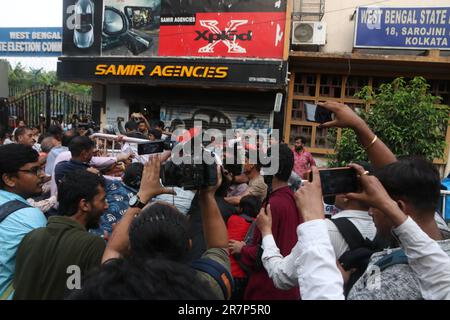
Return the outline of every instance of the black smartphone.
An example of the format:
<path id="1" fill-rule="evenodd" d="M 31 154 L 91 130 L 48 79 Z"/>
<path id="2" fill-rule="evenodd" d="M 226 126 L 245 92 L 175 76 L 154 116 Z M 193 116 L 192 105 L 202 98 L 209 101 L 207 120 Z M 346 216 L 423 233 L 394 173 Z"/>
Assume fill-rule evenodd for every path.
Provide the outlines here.
<path id="1" fill-rule="evenodd" d="M 319 169 L 319 171 L 323 196 L 330 196 L 358 191 L 358 184 L 357 175 L 356 171 L 352 168 L 346 167 L 338 168 Z M 314 178 L 311 171 L 308 180 L 312 182 Z"/>
<path id="2" fill-rule="evenodd" d="M 313 104 L 305 103 L 306 115 L 306 117 L 307 121 L 319 123 L 323 123 L 328 122 L 333 120 L 333 113 L 324 107 Z"/>
<path id="3" fill-rule="evenodd" d="M 152 154 L 156 153 L 160 153 L 164 151 L 165 150 L 164 148 L 165 146 L 164 141 L 151 141 L 151 142 L 140 144 L 138 144 L 138 155 Z"/>

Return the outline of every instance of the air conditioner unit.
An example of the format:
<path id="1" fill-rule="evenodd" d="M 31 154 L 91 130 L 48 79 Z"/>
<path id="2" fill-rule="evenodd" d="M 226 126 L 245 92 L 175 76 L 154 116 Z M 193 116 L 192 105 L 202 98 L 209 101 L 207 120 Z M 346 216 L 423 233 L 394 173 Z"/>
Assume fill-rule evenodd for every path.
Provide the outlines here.
<path id="1" fill-rule="evenodd" d="M 294 21 L 292 29 L 292 38 L 291 43 L 295 45 L 326 45 L 326 23 L 322 22 L 314 22 Z"/>

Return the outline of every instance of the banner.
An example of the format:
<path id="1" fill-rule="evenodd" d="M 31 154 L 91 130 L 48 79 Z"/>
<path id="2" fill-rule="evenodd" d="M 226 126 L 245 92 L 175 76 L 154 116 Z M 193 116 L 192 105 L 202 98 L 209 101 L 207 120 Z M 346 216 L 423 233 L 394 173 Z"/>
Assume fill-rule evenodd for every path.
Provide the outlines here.
<path id="1" fill-rule="evenodd" d="M 450 7 L 391 8 L 385 7 L 359 7 L 357 11 L 357 21 L 355 31 L 354 48 L 377 48 L 426 50 L 431 49 L 450 50 Z"/>
<path id="2" fill-rule="evenodd" d="M 17 57 L 56 57 L 61 55 L 62 47 L 62 28 L 55 27 L 53 28 L 0 28 L 0 56 Z"/>
<path id="3" fill-rule="evenodd" d="M 286 11 L 287 0 L 128 0 L 65 0 L 64 8 L 66 25 L 72 21 L 72 29 L 64 27 L 64 54 L 73 56 L 86 55 L 144 57 L 216 57 L 239 58 L 266 58 L 282 60 L 285 41 Z M 80 20 L 81 27 L 74 28 L 73 10 L 69 6 L 86 7 L 86 3 L 90 3 L 87 7 L 95 8 L 93 14 L 82 13 Z M 103 17 L 98 15 L 98 7 L 103 6 Z M 80 28 L 85 31 L 82 36 L 75 36 Z M 98 19 L 103 19 L 101 26 L 97 23 Z M 76 44 L 82 42 L 81 47 Z M 99 40 L 101 35 L 101 45 Z"/>
<path id="4" fill-rule="evenodd" d="M 279 59 L 283 56 L 285 16 L 284 12 L 257 12 L 253 13 L 197 13 L 193 22 L 181 22 L 174 26 L 173 19 L 161 17 L 161 26 L 159 46 L 159 55 L 166 56 L 242 57 L 274 58 Z"/>
<path id="5" fill-rule="evenodd" d="M 101 44 L 102 26 L 103 0 L 63 0 L 63 31 L 64 35 L 63 40 L 63 55 L 80 56 L 84 56 L 101 55 Z"/>
<path id="6" fill-rule="evenodd" d="M 200 84 L 211 86 L 211 85 L 234 86 L 239 85 L 264 88 L 283 88 L 286 84 L 286 63 L 281 61 L 254 61 L 250 64 L 243 61 L 232 60 L 220 61 L 194 61 L 187 59 L 138 59 L 132 60 L 124 58 L 106 58 L 92 59 L 64 58 L 58 64 L 58 78 L 63 81 L 92 81 L 98 83 L 103 83 L 158 84 L 168 83 L 198 86 Z"/>

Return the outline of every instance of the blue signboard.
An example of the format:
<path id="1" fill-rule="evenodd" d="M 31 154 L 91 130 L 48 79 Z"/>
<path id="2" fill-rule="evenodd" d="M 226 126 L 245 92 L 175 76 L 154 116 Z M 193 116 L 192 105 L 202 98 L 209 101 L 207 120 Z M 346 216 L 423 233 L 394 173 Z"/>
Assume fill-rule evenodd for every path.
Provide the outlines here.
<path id="1" fill-rule="evenodd" d="M 62 28 L 58 27 L 53 27 L 49 28 L 0 28 L 0 56 L 15 57 L 56 57 L 62 55 Z"/>
<path id="2" fill-rule="evenodd" d="M 355 31 L 354 48 L 378 48 L 401 49 L 431 49 L 450 50 L 450 7 L 425 7 L 403 8 L 381 7 L 359 7 L 357 11 L 357 21 Z"/>

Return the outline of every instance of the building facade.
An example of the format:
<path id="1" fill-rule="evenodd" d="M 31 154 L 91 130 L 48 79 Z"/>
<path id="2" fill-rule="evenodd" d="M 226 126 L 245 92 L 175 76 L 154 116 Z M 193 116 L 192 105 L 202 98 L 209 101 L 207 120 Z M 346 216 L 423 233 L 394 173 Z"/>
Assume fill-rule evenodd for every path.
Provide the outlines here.
<path id="1" fill-rule="evenodd" d="M 140 112 L 152 120 L 162 120 L 168 128 L 183 124 L 189 129 L 195 121 L 201 121 L 204 127 L 220 129 L 266 129 L 284 121 L 282 114 L 273 112 L 277 94 L 282 93 L 286 97 L 290 18 L 291 9 L 287 1 L 269 0 L 244 1 L 240 0 L 213 1 L 199 0 L 192 5 L 193 1 L 151 0 L 64 0 L 63 56 L 59 58 L 58 75 L 60 80 L 93 85 L 93 103 L 97 119 L 103 125 L 117 126 L 117 118 L 128 119 L 131 113 Z"/>
<path id="2" fill-rule="evenodd" d="M 294 0 L 293 25 L 289 63 L 290 79 L 288 89 L 288 100 L 285 113 L 284 139 L 292 144 L 295 136 L 305 136 L 308 148 L 321 163 L 325 162 L 326 155 L 332 153 L 336 142 L 339 138 L 339 130 L 336 137 L 330 138 L 326 129 L 319 129 L 317 124 L 306 120 L 305 105 L 327 100 L 332 100 L 345 103 L 354 108 L 365 108 L 363 101 L 353 97 L 364 85 L 376 88 L 381 84 L 392 80 L 397 77 L 423 76 L 429 81 L 433 94 L 441 96 L 443 104 L 450 104 L 450 3 L 445 0 L 431 0 L 426 2 L 417 0 L 372 2 L 361 0 Z M 327 31 L 315 29 L 309 34 L 296 33 L 296 25 L 307 22 L 319 23 Z M 311 41 L 319 44 L 297 44 L 313 33 L 316 38 Z M 448 155 L 443 159 L 435 159 L 440 165 L 447 164 Z M 421 7 L 431 7 L 422 11 Z M 448 133 L 446 142 L 450 141 Z M 320 36 L 325 37 L 323 42 Z"/>

